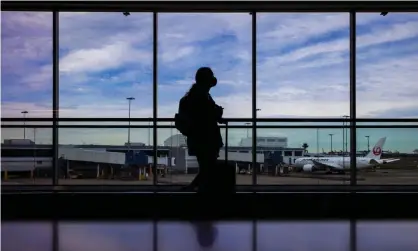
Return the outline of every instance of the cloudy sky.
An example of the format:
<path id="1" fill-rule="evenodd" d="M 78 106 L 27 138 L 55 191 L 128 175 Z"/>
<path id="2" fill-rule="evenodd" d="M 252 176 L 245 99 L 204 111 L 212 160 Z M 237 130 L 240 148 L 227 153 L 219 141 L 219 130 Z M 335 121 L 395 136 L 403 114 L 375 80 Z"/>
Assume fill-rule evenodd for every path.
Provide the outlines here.
<path id="1" fill-rule="evenodd" d="M 349 113 L 349 13 L 291 14 L 258 14 L 257 27 L 257 105 L 261 110 L 258 117 L 338 117 Z M 152 117 L 152 13 L 132 13 L 127 18 L 120 13 L 60 13 L 60 66 L 60 117 L 128 117 L 128 102 L 125 97 L 136 97 L 132 104 L 131 117 Z M 251 17 L 248 13 L 225 14 L 160 14 L 158 30 L 158 117 L 172 117 L 177 109 L 178 100 L 192 84 L 195 71 L 200 66 L 211 66 L 220 82 L 211 92 L 217 102 L 224 107 L 226 117 L 251 118 Z M 392 13 L 384 17 L 377 13 L 357 15 L 357 113 L 359 117 L 399 118 L 418 116 L 418 86 L 415 82 L 418 77 L 418 14 Z M 19 117 L 22 110 L 29 111 L 28 117 L 52 117 L 52 13 L 34 13 L 2 12 L 1 22 L 2 36 L 2 64 L 1 69 L 2 117 Z M 102 129 L 62 129 L 59 142 L 78 144 L 84 143 L 119 144 L 126 142 L 127 129 L 108 130 Z M 418 142 L 407 143 L 413 133 L 418 133 L 418 128 L 407 131 L 392 129 L 376 132 L 375 139 L 385 135 L 391 138 L 392 148 L 409 152 L 418 146 Z M 316 146 L 316 130 L 292 130 L 288 129 L 265 133 L 288 136 L 294 147 L 305 141 Z M 148 130 L 136 129 L 130 141 L 148 142 Z M 22 130 L 2 129 L 2 138 L 21 138 Z M 246 129 L 231 132 L 231 144 L 246 136 Z M 160 130 L 158 142 L 162 143 L 171 133 L 170 129 Z M 321 140 L 321 148 L 329 147 L 329 138 L 324 136 Z M 335 145 L 342 144 L 341 132 L 335 139 Z M 39 138 L 50 138 L 50 129 L 43 137 L 40 129 Z M 358 134 L 372 134 L 364 129 Z M 324 130 L 322 135 L 328 135 L 332 130 Z"/>
<path id="2" fill-rule="evenodd" d="M 286 250 L 290 251 L 317 250 L 350 250 L 350 229 L 349 222 L 319 222 L 311 221 L 312 222 L 257 222 L 257 251 Z M 151 222 L 110 223 L 59 223 L 59 251 L 98 250 L 114 250 L 127 251 L 140 250 L 149 251 L 153 250 L 153 227 Z M 251 222 L 214 222 L 212 227 L 216 228 L 217 234 L 212 247 L 204 249 L 200 247 L 196 237 L 195 226 L 189 223 L 179 222 L 162 222 L 157 225 L 158 251 L 168 251 L 211 250 L 215 251 L 232 250 L 252 251 L 253 226 Z M 416 238 L 418 231 L 418 226 L 417 222 L 392 221 L 394 222 L 357 222 L 357 251 L 373 251 L 418 250 L 418 242 Z M 2 223 L 2 246 L 4 250 L 25 250 L 29 245 L 33 251 L 47 251 L 52 250 L 52 225 L 48 223 L 9 223 Z"/>

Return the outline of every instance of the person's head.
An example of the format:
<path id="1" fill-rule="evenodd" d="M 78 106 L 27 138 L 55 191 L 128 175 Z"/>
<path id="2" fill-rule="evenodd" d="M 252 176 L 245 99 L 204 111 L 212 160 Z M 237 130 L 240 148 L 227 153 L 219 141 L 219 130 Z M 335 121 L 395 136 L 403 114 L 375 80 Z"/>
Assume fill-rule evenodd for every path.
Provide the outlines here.
<path id="1" fill-rule="evenodd" d="M 201 85 L 206 87 L 209 89 L 217 85 L 217 80 L 212 70 L 208 67 L 202 67 L 198 69 L 195 76 L 195 80 L 198 85 Z"/>

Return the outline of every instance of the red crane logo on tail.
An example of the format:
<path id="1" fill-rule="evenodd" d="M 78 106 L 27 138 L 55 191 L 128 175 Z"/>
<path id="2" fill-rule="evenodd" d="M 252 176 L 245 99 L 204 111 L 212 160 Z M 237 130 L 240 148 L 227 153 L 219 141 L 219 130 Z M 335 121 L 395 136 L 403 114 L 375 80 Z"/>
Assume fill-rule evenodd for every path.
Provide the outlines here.
<path id="1" fill-rule="evenodd" d="M 382 149 L 379 147 L 374 147 L 372 151 L 374 155 L 378 156 L 382 153 Z"/>

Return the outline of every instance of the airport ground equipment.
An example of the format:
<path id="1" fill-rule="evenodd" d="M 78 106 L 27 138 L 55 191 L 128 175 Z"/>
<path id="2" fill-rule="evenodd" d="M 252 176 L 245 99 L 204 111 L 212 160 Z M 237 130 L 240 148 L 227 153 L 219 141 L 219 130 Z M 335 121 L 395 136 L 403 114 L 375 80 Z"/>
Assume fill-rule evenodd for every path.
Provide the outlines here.
<path id="1" fill-rule="evenodd" d="M 143 151 L 133 150 L 129 150 L 129 151 L 125 153 L 125 165 L 119 170 L 119 174 L 118 176 L 122 179 L 132 179 L 145 180 L 152 174 L 151 167 L 148 162 L 148 157 Z"/>
<path id="2" fill-rule="evenodd" d="M 284 163 L 283 158 L 283 157 L 280 152 L 276 152 L 272 151 L 273 152 L 266 153 L 265 156 L 264 168 L 267 170 L 268 175 L 273 176 L 281 176 L 285 175 L 289 173 L 289 166 Z"/>

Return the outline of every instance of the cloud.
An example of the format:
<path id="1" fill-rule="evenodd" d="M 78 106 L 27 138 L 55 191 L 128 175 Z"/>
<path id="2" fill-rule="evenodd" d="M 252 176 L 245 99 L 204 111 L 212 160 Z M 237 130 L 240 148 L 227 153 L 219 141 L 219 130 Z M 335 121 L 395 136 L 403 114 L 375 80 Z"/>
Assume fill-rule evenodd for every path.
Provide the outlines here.
<path id="1" fill-rule="evenodd" d="M 257 106 L 262 110 L 257 114 L 261 117 L 339 117 L 349 112 L 349 15 L 345 13 L 318 13 L 266 14 L 257 15 Z M 119 13 L 60 13 L 60 117 L 127 117 L 128 103 L 125 98 L 133 95 L 136 99 L 132 104 L 132 117 L 152 117 L 153 70 L 152 65 L 152 13 L 132 13 L 128 18 Z M 213 14 L 158 14 L 158 117 L 172 117 L 176 111 L 179 99 L 193 82 L 195 70 L 202 65 L 213 67 L 220 84 L 211 92 L 216 101 L 225 108 L 225 115 L 229 117 L 251 117 L 252 96 L 251 39 L 251 16 L 245 13 Z M 357 14 L 357 115 L 363 117 L 415 117 L 414 109 L 418 92 L 415 80 L 418 76 L 415 66 L 418 58 L 418 15 L 413 13 L 396 13 L 383 17 L 377 14 Z M 2 117 L 18 117 L 21 110 L 30 110 L 30 116 L 52 117 L 52 17 L 51 13 L 20 13 L 2 12 Z"/>

